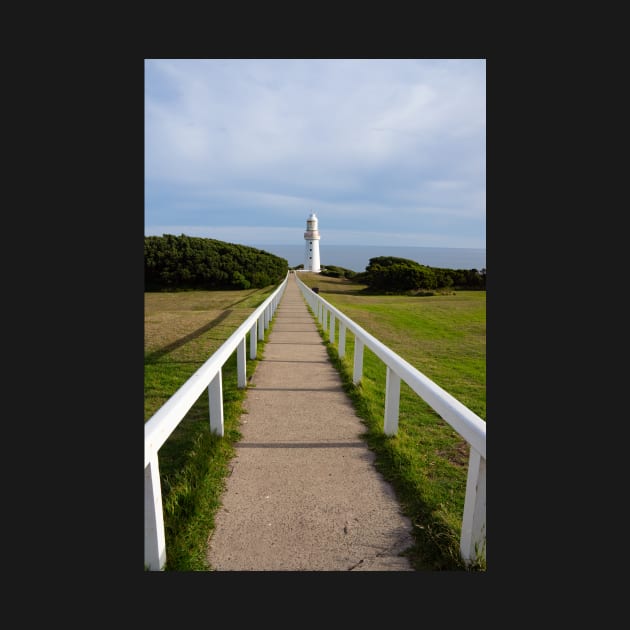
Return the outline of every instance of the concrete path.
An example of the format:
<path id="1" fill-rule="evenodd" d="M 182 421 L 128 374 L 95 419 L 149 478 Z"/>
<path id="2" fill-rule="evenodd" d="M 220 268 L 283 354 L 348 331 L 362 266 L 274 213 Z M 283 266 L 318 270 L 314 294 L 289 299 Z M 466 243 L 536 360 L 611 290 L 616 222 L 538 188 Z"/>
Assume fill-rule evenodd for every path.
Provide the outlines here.
<path id="1" fill-rule="evenodd" d="M 217 571 L 412 571 L 408 560 L 398 555 L 412 544 L 410 521 L 401 514 L 393 491 L 373 466 L 374 456 L 360 436 L 365 430 L 341 384 L 340 376 L 330 362 L 324 344 L 292 274 L 276 312 L 272 331 L 268 335 L 263 356 L 252 378 L 245 402 L 246 413 L 241 417 L 242 440 L 236 444 L 236 453 L 208 548 L 208 562 Z"/>

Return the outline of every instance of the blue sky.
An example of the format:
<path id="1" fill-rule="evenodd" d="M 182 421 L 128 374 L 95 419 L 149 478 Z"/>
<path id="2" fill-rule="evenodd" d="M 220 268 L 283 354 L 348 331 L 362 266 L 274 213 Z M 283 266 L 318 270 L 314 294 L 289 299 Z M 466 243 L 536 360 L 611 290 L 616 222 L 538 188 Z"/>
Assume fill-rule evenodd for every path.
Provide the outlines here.
<path id="1" fill-rule="evenodd" d="M 486 248 L 486 61 L 477 59 L 145 59 L 145 235 L 187 234 L 247 245 L 302 245 L 307 215 L 317 213 L 322 244 Z"/>

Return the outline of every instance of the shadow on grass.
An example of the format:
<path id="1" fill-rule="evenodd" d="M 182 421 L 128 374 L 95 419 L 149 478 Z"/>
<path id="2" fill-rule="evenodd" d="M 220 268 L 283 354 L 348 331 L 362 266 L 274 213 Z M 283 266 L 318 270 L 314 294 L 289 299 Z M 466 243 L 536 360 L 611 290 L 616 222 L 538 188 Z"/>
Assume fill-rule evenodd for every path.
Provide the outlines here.
<path id="1" fill-rule="evenodd" d="M 224 320 L 233 312 L 232 309 L 228 309 L 205 325 L 173 342 L 145 356 L 145 364 L 150 364 L 155 363 L 167 354 L 181 347 L 187 343 L 202 335 Z"/>

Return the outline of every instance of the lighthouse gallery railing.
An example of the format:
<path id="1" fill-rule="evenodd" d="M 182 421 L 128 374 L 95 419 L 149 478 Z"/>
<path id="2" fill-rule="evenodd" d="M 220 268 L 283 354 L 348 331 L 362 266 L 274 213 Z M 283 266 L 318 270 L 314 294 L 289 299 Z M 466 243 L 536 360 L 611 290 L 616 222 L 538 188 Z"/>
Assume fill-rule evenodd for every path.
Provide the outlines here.
<path id="1" fill-rule="evenodd" d="M 166 562 L 166 552 L 161 490 L 158 461 L 158 451 L 207 387 L 209 395 L 209 416 L 210 430 L 220 436 L 224 435 L 223 395 L 222 390 L 222 367 L 235 351 L 237 355 L 237 387 L 246 388 L 246 335 L 250 334 L 250 359 L 256 359 L 258 339 L 264 339 L 264 331 L 268 328 L 286 287 L 289 273 L 276 290 L 255 310 L 223 344 L 174 394 L 145 424 L 144 464 L 145 468 L 145 523 L 144 564 L 150 570 L 162 570 Z"/>
<path id="2" fill-rule="evenodd" d="M 460 554 L 466 563 L 486 555 L 486 422 L 398 355 L 375 338 L 303 283 L 296 275 L 299 288 L 324 330 L 329 332 L 330 343 L 335 343 L 335 323 L 339 320 L 338 353 L 340 357 L 345 356 L 346 328 L 354 334 L 353 383 L 358 383 L 362 377 L 364 347 L 368 347 L 386 366 L 386 383 L 384 421 L 384 432 L 388 435 L 397 434 L 398 424 L 401 379 L 467 441 L 470 447 L 467 482 L 460 541 Z"/>

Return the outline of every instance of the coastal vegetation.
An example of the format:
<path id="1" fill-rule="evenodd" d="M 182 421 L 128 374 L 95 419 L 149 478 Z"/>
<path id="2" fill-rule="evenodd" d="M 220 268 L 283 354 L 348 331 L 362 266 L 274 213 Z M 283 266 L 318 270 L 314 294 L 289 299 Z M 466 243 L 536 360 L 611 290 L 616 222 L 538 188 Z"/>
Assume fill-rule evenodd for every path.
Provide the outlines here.
<path id="1" fill-rule="evenodd" d="M 410 292 L 421 290 L 467 289 L 471 290 L 485 289 L 485 270 L 458 270 L 429 267 L 412 260 L 390 256 L 381 256 L 370 259 L 369 263 L 364 272 L 358 274 L 353 277 L 354 282 L 366 285 L 366 291 L 392 294 Z"/>
<path id="2" fill-rule="evenodd" d="M 439 268 L 427 266 L 410 259 L 390 256 L 378 256 L 370 259 L 367 267 L 362 273 L 334 265 L 321 266 L 320 276 L 328 278 L 347 278 L 358 284 L 364 284 L 363 293 L 385 294 L 431 295 L 435 293 L 456 290 L 486 290 L 486 269 L 459 269 Z M 303 264 L 294 269 L 304 269 Z"/>
<path id="3" fill-rule="evenodd" d="M 266 251 L 243 245 L 229 243 L 215 239 L 165 234 L 161 236 L 144 236 L 144 259 L 145 291 L 166 291 L 199 289 L 203 290 L 230 289 L 237 290 L 265 287 L 280 282 L 285 276 L 288 270 L 288 261 Z"/>

